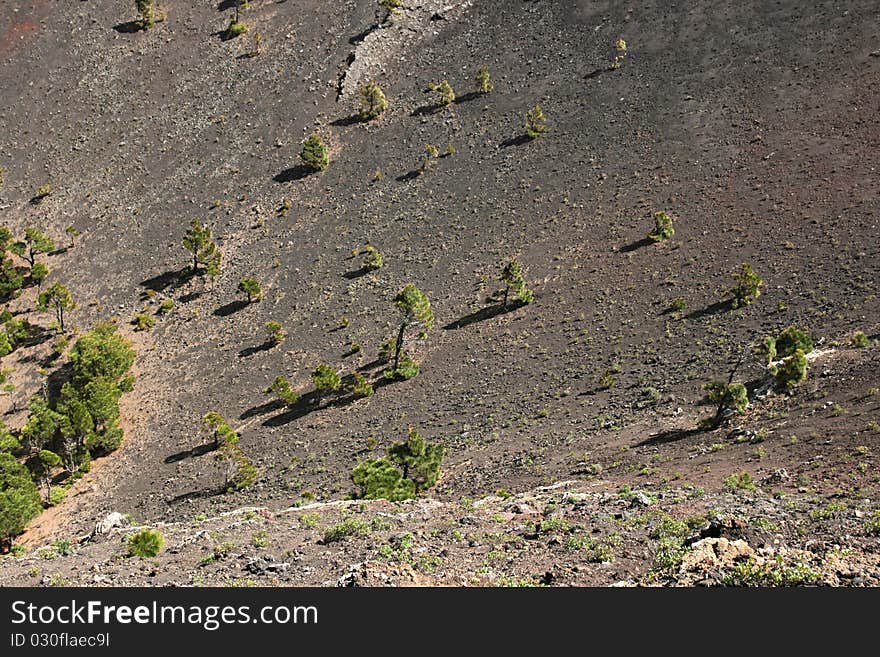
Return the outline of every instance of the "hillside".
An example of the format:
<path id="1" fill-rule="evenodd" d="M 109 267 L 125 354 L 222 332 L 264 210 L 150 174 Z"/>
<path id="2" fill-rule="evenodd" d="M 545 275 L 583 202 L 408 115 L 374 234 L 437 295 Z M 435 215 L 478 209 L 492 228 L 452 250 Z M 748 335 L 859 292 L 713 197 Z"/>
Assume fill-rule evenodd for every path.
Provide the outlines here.
<path id="1" fill-rule="evenodd" d="M 125 443 L 73 486 L 64 500 L 35 519 L 19 541 L 30 554 L 0 559 L 0 580 L 29 584 L 40 546 L 81 538 L 112 511 L 130 515 L 137 525 L 167 523 L 172 540 L 159 562 L 164 579 L 141 578 L 125 560 L 105 583 L 191 583 L 192 567 L 212 545 L 231 540 L 240 551 L 255 530 L 299 550 L 308 565 L 281 583 L 318 584 L 338 581 L 352 564 L 375 559 L 386 534 L 321 545 L 322 530 L 340 521 L 340 505 L 355 492 L 351 469 L 406 437 L 410 425 L 447 448 L 440 480 L 422 499 L 390 509 L 371 501 L 363 513 L 393 515 L 377 532 L 413 533 L 441 564 L 412 566 L 413 583 L 469 584 L 466 566 L 488 541 L 451 537 L 472 506 L 484 512 L 469 533 L 537 533 L 540 548 L 491 571 L 537 583 L 579 529 L 622 534 L 611 570 L 592 565 L 590 549 L 564 552 L 582 574 L 558 575 L 546 583 L 646 583 L 663 534 L 652 530 L 662 514 L 778 527 L 763 534 L 725 531 L 722 536 L 810 551 L 828 584 L 878 583 L 877 538 L 865 527 L 880 506 L 878 495 L 878 207 L 880 44 L 875 3 L 711 3 L 415 0 L 388 22 L 375 3 L 255 0 L 241 13 L 249 32 L 225 39 L 233 2 L 164 3 L 168 16 L 148 31 L 135 30 L 133 2 L 8 0 L 1 10 L 0 212 L 13 234 L 36 225 L 64 245 L 70 224 L 80 233 L 74 246 L 46 255 L 50 281 L 64 281 L 79 306 L 69 314 L 79 333 L 114 317 L 137 351 L 134 388 L 121 399 Z M 408 282 L 426 292 L 437 320 L 425 339 L 406 344 L 421 371 L 414 379 L 387 384 L 376 361 L 379 347 L 398 327 L 394 296 Z M 44 378 L 59 385 L 65 360 L 49 361 L 47 340 L 3 357 L 12 388 L 0 400 L 6 425 L 20 429 Z M 788 392 L 767 390 L 768 373 L 748 348 L 791 324 L 811 332 L 815 345 L 805 382 Z M 254 486 L 226 494 L 201 424 L 209 410 L 224 414 L 261 476 Z M 737 376 L 752 392 L 751 409 L 717 430 L 696 431 L 699 420 L 713 414 L 701 385 L 723 379 L 745 351 Z M 191 259 L 180 243 L 194 217 L 210 225 L 224 260 L 216 280 L 185 275 Z M 310 374 L 320 363 L 373 380 L 376 394 L 359 400 L 341 394 L 314 405 Z M 498 276 L 511 257 L 522 263 L 534 302 L 500 313 Z M 119 561 L 115 533 L 51 562 L 68 579 L 84 565 Z M 766 283 L 754 303 L 735 309 L 724 301 L 742 262 L 749 262 Z M 391 107 L 375 121 L 358 121 L 357 85 L 370 80 L 380 83 Z M 310 175 L 299 158 L 304 138 L 317 130 L 330 146 L 331 165 Z M 615 515 L 632 503 L 623 486 L 649 494 L 649 518 L 622 530 Z M 304 398 L 287 409 L 263 393 L 281 373 Z M 38 291 L 29 287 L 6 305 L 48 329 L 49 315 L 32 311 Z M 537 140 L 523 138 L 525 114 L 540 103 L 550 130 Z M 660 209 L 674 218 L 675 236 L 657 244 L 646 238 Z M 133 331 L 135 314 L 155 314 L 165 298 L 175 305 L 150 331 Z M 426 87 L 445 78 L 457 92 L 456 102 L 439 107 Z M 260 280 L 265 298 L 247 305 L 236 287 L 245 275 Z M 745 470 L 759 484 L 756 491 L 725 492 L 724 481 Z M 366 243 L 380 249 L 386 264 L 373 272 L 360 270 Z M 224 512 L 260 508 L 267 514 L 233 527 Z M 287 336 L 279 346 L 267 345 L 265 323 L 280 321 Z M 488 65 L 495 91 L 475 94 L 474 75 Z M 422 175 L 417 172 L 428 142 L 443 155 Z M 618 37 L 628 44 L 620 69 L 608 69 Z M 845 569 L 827 565 L 843 547 L 856 552 Z M 540 533 L 541 521 L 559 517 L 569 529 Z M 569 509 L 554 484 L 586 501 Z M 302 528 L 301 513 L 318 513 L 313 527 Z M 857 330 L 868 335 L 867 347 L 851 343 Z M 523 518 L 509 506 L 531 505 Z M 33 200 L 45 183 L 53 193 Z"/>

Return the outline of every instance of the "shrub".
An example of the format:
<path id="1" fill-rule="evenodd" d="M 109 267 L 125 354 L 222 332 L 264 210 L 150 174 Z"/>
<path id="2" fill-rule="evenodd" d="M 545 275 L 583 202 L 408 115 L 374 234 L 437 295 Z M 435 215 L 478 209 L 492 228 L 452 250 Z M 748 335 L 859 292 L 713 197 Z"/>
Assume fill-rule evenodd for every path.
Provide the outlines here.
<path id="1" fill-rule="evenodd" d="M 35 264 L 37 255 L 43 253 L 49 253 L 55 249 L 54 241 L 44 233 L 37 229 L 29 226 L 25 231 L 25 239 L 24 244 L 17 245 L 19 253 L 28 263 L 32 269 Z"/>
<path id="2" fill-rule="evenodd" d="M 383 373 L 383 377 L 388 380 L 397 381 L 401 381 L 408 380 L 415 377 L 420 373 L 420 369 L 405 351 L 400 351 L 397 367 L 387 369 Z"/>
<path id="3" fill-rule="evenodd" d="M 39 289 L 49 273 L 48 267 L 44 263 L 36 262 L 31 268 L 30 273 L 30 277 L 33 282 L 36 283 Z"/>
<path id="4" fill-rule="evenodd" d="M 387 459 L 368 459 L 355 467 L 352 473 L 352 480 L 360 489 L 359 497 L 366 499 L 386 499 L 390 501 L 396 501 L 414 498 L 416 494 L 415 483 L 404 478 L 398 468 Z"/>
<path id="5" fill-rule="evenodd" d="M 485 94 L 491 93 L 494 89 L 494 85 L 492 84 L 488 66 L 484 65 L 478 69 L 475 79 L 476 87 L 478 93 Z"/>
<path id="6" fill-rule="evenodd" d="M 244 293 L 247 299 L 247 303 L 250 303 L 261 300 L 263 296 L 261 285 L 257 280 L 251 277 L 245 277 L 240 282 L 238 286 L 238 291 Z"/>
<path id="7" fill-rule="evenodd" d="M 173 309 L 174 305 L 174 301 L 169 298 L 165 298 L 161 303 L 158 310 L 158 314 L 168 314 Z"/>
<path id="8" fill-rule="evenodd" d="M 356 518 L 349 517 L 337 524 L 328 528 L 323 537 L 323 543 L 327 544 L 339 541 L 351 536 L 367 536 L 370 532 L 370 526 L 365 522 Z"/>
<path id="9" fill-rule="evenodd" d="M 654 241 L 662 241 L 671 238 L 674 234 L 673 220 L 665 211 L 658 211 L 654 216 L 655 226 L 653 232 L 648 234 L 648 238 Z"/>
<path id="10" fill-rule="evenodd" d="M 439 104 L 445 106 L 452 104 L 456 100 L 456 95 L 448 80 L 443 79 L 440 83 L 433 83 L 429 86 L 429 90 L 438 94 Z"/>
<path id="11" fill-rule="evenodd" d="M 611 68 L 615 70 L 620 68 L 621 64 L 627 53 L 627 44 L 622 38 L 618 38 L 615 42 L 614 47 L 616 51 L 611 64 Z"/>
<path id="12" fill-rule="evenodd" d="M 128 537 L 128 545 L 129 555 L 144 558 L 148 558 L 157 556 L 164 546 L 165 542 L 164 536 L 159 530 L 151 529 L 144 529 Z"/>
<path id="13" fill-rule="evenodd" d="M 278 321 L 270 321 L 265 325 L 269 335 L 269 342 L 274 345 L 278 345 L 284 340 L 285 336 L 282 326 Z"/>
<path id="14" fill-rule="evenodd" d="M 733 274 L 734 285 L 728 293 L 733 295 L 732 306 L 735 309 L 745 305 L 749 305 L 760 296 L 760 288 L 764 286 L 764 282 L 754 271 L 750 263 L 743 262 L 739 271 Z"/>
<path id="15" fill-rule="evenodd" d="M 773 368 L 772 372 L 778 384 L 789 390 L 805 380 L 807 376 L 807 360 L 803 351 L 798 348 L 795 353 L 783 359 L 779 365 Z"/>
<path id="16" fill-rule="evenodd" d="M 241 439 L 221 414 L 212 411 L 207 413 L 203 418 L 203 426 L 211 435 L 215 446 L 219 447 L 226 444 L 236 444 Z"/>
<path id="17" fill-rule="evenodd" d="M 360 116 L 367 121 L 378 117 L 387 110 L 389 104 L 383 91 L 375 80 L 363 85 L 359 89 L 359 96 L 361 104 Z"/>
<path id="18" fill-rule="evenodd" d="M 869 344 L 869 340 L 866 334 L 862 331 L 857 331 L 852 338 L 852 344 L 854 347 L 861 348 L 867 347 Z"/>
<path id="19" fill-rule="evenodd" d="M 317 133 L 314 133 L 306 139 L 301 153 L 301 157 L 305 164 L 310 167 L 315 171 L 324 171 L 329 165 L 329 155 L 327 147 L 321 138 Z"/>
<path id="20" fill-rule="evenodd" d="M 157 322 L 153 316 L 146 314 L 137 314 L 132 322 L 135 326 L 135 331 L 141 331 L 148 330 L 154 327 Z"/>
<path id="21" fill-rule="evenodd" d="M 70 359 L 73 366 L 74 381 L 83 385 L 96 378 L 106 378 L 117 381 L 130 369 L 134 361 L 135 353 L 128 341 L 117 333 L 115 324 L 111 322 L 100 322 L 94 329 L 79 339 L 70 352 Z"/>
<path id="22" fill-rule="evenodd" d="M 424 173 L 433 167 L 434 163 L 439 156 L 439 149 L 432 144 L 426 144 L 424 152 L 424 156 L 421 164 L 419 170 L 420 173 Z"/>
<path id="23" fill-rule="evenodd" d="M 312 378 L 317 394 L 317 402 L 319 405 L 324 393 L 337 391 L 341 386 L 341 379 L 337 372 L 331 367 L 325 364 L 320 364 L 312 373 Z"/>
<path id="24" fill-rule="evenodd" d="M 378 270 L 384 266 L 384 260 L 382 255 L 376 247 L 368 244 L 364 248 L 365 257 L 362 266 L 364 270 L 369 271 Z"/>
<path id="25" fill-rule="evenodd" d="M 6 356 L 14 350 L 14 346 L 8 335 L 4 330 L 0 334 L 0 357 Z"/>
<path id="26" fill-rule="evenodd" d="M 523 272 L 520 264 L 514 259 L 504 266 L 501 273 L 500 279 L 505 285 L 502 306 L 505 310 L 508 306 L 509 293 L 512 289 L 516 296 L 517 300 L 523 304 L 529 304 L 533 299 L 533 292 L 525 286 Z"/>
<path id="27" fill-rule="evenodd" d="M 669 309 L 674 312 L 680 312 L 686 309 L 686 303 L 685 299 L 681 297 L 678 297 L 671 300 L 670 304 Z"/>
<path id="28" fill-rule="evenodd" d="M 273 394 L 286 405 L 293 405 L 299 400 L 299 396 L 292 388 L 287 378 L 282 375 L 278 375 L 270 386 L 265 390 L 265 394 Z"/>
<path id="29" fill-rule="evenodd" d="M 756 486 L 749 472 L 744 471 L 740 473 L 731 475 L 724 480 L 724 487 L 726 491 L 733 492 L 740 490 L 752 491 L 756 490 Z"/>
<path id="30" fill-rule="evenodd" d="M 540 105 L 536 105 L 526 114 L 525 132 L 529 139 L 537 139 L 547 132 L 548 128 L 545 122 L 546 118 L 544 113 Z"/>
<path id="31" fill-rule="evenodd" d="M 24 283 L 24 279 L 22 275 L 12 262 L 10 258 L 0 256 L 0 298 L 9 298 L 17 294 L 22 288 Z"/>

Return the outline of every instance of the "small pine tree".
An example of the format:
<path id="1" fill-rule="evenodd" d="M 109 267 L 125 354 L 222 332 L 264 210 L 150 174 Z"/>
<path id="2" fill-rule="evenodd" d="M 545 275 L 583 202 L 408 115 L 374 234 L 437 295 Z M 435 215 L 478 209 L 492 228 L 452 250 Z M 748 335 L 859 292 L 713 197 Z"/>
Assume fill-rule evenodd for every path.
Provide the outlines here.
<path id="1" fill-rule="evenodd" d="M 46 290 L 38 294 L 37 309 L 44 311 L 52 310 L 55 314 L 59 330 L 63 333 L 65 329 L 64 323 L 65 311 L 75 309 L 76 305 L 69 290 L 62 283 L 56 282 Z"/>
<path id="2" fill-rule="evenodd" d="M 316 403 L 320 405 L 321 400 L 324 395 L 329 392 L 334 392 L 340 389 L 341 385 L 341 378 L 333 368 L 325 364 L 320 364 L 312 373 L 312 380 L 315 386 L 316 393 Z"/>
<path id="3" fill-rule="evenodd" d="M 149 529 L 144 529 L 128 537 L 128 543 L 129 555 L 144 558 L 149 558 L 157 556 L 164 546 L 165 542 L 164 536 L 159 530 Z"/>
<path id="4" fill-rule="evenodd" d="M 284 340 L 285 336 L 282 326 L 279 322 L 273 320 L 266 323 L 266 328 L 269 335 L 269 342 L 273 345 L 278 345 Z"/>
<path id="5" fill-rule="evenodd" d="M 352 380 L 349 385 L 349 389 L 356 397 L 368 397 L 373 395 L 374 391 L 373 387 L 362 374 L 355 372 L 352 375 Z"/>
<path id="6" fill-rule="evenodd" d="M 433 167 L 434 163 L 439 156 L 439 150 L 435 145 L 428 143 L 425 147 L 423 160 L 420 166 L 419 173 L 424 173 Z"/>
<path id="7" fill-rule="evenodd" d="M 76 239 L 80 234 L 74 225 L 71 225 L 65 228 L 65 232 L 68 237 L 70 241 L 68 248 L 74 248 Z"/>
<path id="8" fill-rule="evenodd" d="M 387 110 L 389 104 L 383 91 L 376 81 L 372 81 L 363 85 L 359 89 L 359 96 L 361 104 L 360 116 L 365 120 L 370 120 L 378 117 Z"/>
<path id="9" fill-rule="evenodd" d="M 488 66 L 484 65 L 478 69 L 475 79 L 477 92 L 481 94 L 486 94 L 490 93 L 494 90 L 494 86 L 491 80 L 490 74 Z"/>
<path id="10" fill-rule="evenodd" d="M 135 0 L 136 7 L 139 17 L 139 23 L 142 30 L 147 30 L 153 27 L 155 23 L 155 15 L 154 0 Z"/>
<path id="11" fill-rule="evenodd" d="M 363 253 L 366 253 L 362 266 L 365 271 L 372 271 L 380 269 L 384 266 L 384 260 L 380 251 L 375 247 L 369 244 L 364 247 Z"/>
<path id="12" fill-rule="evenodd" d="M 618 38 L 615 42 L 614 46 L 615 50 L 615 54 L 612 60 L 611 69 L 615 70 L 619 69 L 627 53 L 627 44 L 622 38 Z"/>
<path id="13" fill-rule="evenodd" d="M 46 499 L 47 504 L 51 504 L 52 496 L 52 490 L 51 486 L 54 470 L 61 465 L 62 461 L 60 457 L 55 452 L 45 449 L 41 449 L 32 461 L 32 467 L 39 480 L 41 480 L 46 489 Z"/>
<path id="14" fill-rule="evenodd" d="M 403 477 L 399 469 L 387 459 L 368 459 L 355 467 L 352 473 L 352 480 L 360 489 L 359 497 L 363 499 L 386 499 L 390 501 L 398 501 L 415 498 L 416 491 L 414 482 Z"/>
<path id="15" fill-rule="evenodd" d="M 259 301 L 263 298 L 263 293 L 261 285 L 257 280 L 251 277 L 245 277 L 240 282 L 237 290 L 246 295 L 247 301 L 249 304 L 255 301 Z"/>
<path id="16" fill-rule="evenodd" d="M 216 412 L 208 412 L 203 419 L 203 426 L 209 433 L 213 440 L 213 445 L 219 448 L 221 445 L 230 444 L 234 445 L 239 441 L 240 437 L 231 427 L 222 415 Z"/>
<path id="17" fill-rule="evenodd" d="M 301 153 L 301 157 L 304 162 L 315 171 L 323 171 L 327 169 L 329 165 L 329 153 L 325 143 L 317 133 L 314 133 L 306 139 Z"/>
<path id="18" fill-rule="evenodd" d="M 275 395 L 280 401 L 289 406 L 293 405 L 299 400 L 299 396 L 292 388 L 287 378 L 282 375 L 278 375 L 273 382 L 264 392 L 268 395 Z"/>
<path id="19" fill-rule="evenodd" d="M 394 303 L 400 313 L 400 323 L 395 343 L 393 366 L 390 370 L 392 374 L 398 372 L 401 364 L 401 356 L 407 331 L 411 328 L 423 326 L 425 331 L 433 327 L 434 315 L 427 297 L 419 288 L 412 284 L 408 284 L 398 292 L 394 299 Z"/>
<path id="20" fill-rule="evenodd" d="M 549 129 L 545 123 L 546 119 L 545 115 L 540 105 L 535 105 L 526 115 L 525 131 L 529 139 L 537 139 L 547 132 Z"/>
<path id="21" fill-rule="evenodd" d="M 775 354 L 775 359 L 783 359 L 793 355 L 799 350 L 806 354 L 813 350 L 813 343 L 812 336 L 807 332 L 801 330 L 793 325 L 783 330 L 774 340 Z"/>
<path id="22" fill-rule="evenodd" d="M 669 239 L 674 235 L 673 219 L 664 211 L 658 211 L 654 216 L 655 226 L 653 232 L 648 234 L 648 238 L 654 241 L 661 241 Z"/>
<path id="23" fill-rule="evenodd" d="M 29 521 L 40 513 L 42 509 L 39 491 L 25 466 L 20 463 L 10 452 L 0 451 L 0 545 L 8 545 L 13 537 L 21 533 Z"/>
<path id="24" fill-rule="evenodd" d="M 438 95 L 439 103 L 440 105 L 447 106 L 455 102 L 456 96 L 454 90 L 448 81 L 444 79 L 439 83 L 432 83 L 429 87 L 430 91 L 434 92 Z"/>
<path id="25" fill-rule="evenodd" d="M 441 443 L 428 443 L 413 427 L 409 427 L 409 438 L 404 442 L 394 444 L 389 450 L 389 458 L 401 467 L 403 478 L 414 482 L 417 493 L 432 487 L 436 484 L 445 450 Z"/>
<path id="26" fill-rule="evenodd" d="M 533 292 L 525 286 L 523 272 L 520 264 L 514 259 L 507 264 L 502 270 L 500 279 L 505 285 L 503 296 L 502 307 L 506 310 L 508 306 L 509 294 L 511 290 L 515 293 L 517 300 L 526 305 L 530 303 L 533 299 Z"/>
<path id="27" fill-rule="evenodd" d="M 37 255 L 43 253 L 49 253 L 55 249 L 54 241 L 44 233 L 33 227 L 28 227 L 25 231 L 25 237 L 24 246 L 27 250 L 22 255 L 29 264 L 32 269 L 35 264 Z M 24 251 L 24 247 L 20 250 Z"/>
<path id="28" fill-rule="evenodd" d="M 197 219 L 193 219 L 185 234 L 183 241 L 183 247 L 193 255 L 192 268 L 193 273 L 198 273 L 200 265 L 204 266 L 206 275 L 213 277 L 218 274 L 221 260 L 221 254 L 213 239 L 211 228 Z"/>
<path id="29" fill-rule="evenodd" d="M 796 386 L 805 380 L 807 376 L 807 359 L 805 353 L 798 348 L 793 354 L 783 359 L 781 363 L 773 368 L 772 372 L 778 384 L 786 389 L 790 389 Z"/>
<path id="30" fill-rule="evenodd" d="M 754 271 L 750 263 L 743 262 L 739 271 L 733 274 L 735 284 L 728 293 L 733 295 L 732 305 L 734 309 L 742 306 L 749 305 L 760 296 L 760 288 L 764 286 L 764 282 Z"/>

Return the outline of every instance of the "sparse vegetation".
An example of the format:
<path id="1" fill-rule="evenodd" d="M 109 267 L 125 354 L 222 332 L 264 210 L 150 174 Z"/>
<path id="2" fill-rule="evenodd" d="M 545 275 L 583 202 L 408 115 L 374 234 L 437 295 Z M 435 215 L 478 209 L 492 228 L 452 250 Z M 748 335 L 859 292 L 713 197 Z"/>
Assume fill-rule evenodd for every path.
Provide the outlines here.
<path id="1" fill-rule="evenodd" d="M 155 9 L 154 0 L 135 0 L 136 9 L 139 17 L 139 25 L 142 30 L 147 30 L 153 27 L 155 23 Z"/>
<path id="2" fill-rule="evenodd" d="M 135 326 L 135 331 L 142 331 L 149 330 L 155 326 L 157 320 L 151 315 L 142 313 L 135 316 L 132 322 Z"/>
<path id="3" fill-rule="evenodd" d="M 749 472 L 744 471 L 739 473 L 728 476 L 724 481 L 724 488 L 729 492 L 736 492 L 737 490 L 752 491 L 756 491 L 756 486 Z"/>
<path id="4" fill-rule="evenodd" d="M 357 397 L 368 397 L 373 395 L 374 391 L 373 387 L 363 375 L 355 371 L 351 376 L 352 380 L 349 386 L 350 391 Z"/>
<path id="5" fill-rule="evenodd" d="M 366 253 L 362 266 L 365 271 L 374 271 L 379 269 L 384 266 L 384 260 L 380 251 L 375 247 L 369 244 L 364 247 L 363 253 Z"/>
<path id="6" fill-rule="evenodd" d="M 853 346 L 857 348 L 863 348 L 869 346 L 869 340 L 866 334 L 862 331 L 857 331 L 853 336 L 851 341 Z"/>
<path id="7" fill-rule="evenodd" d="M 276 346 L 282 342 L 286 336 L 280 323 L 273 320 L 271 320 L 266 323 L 266 329 L 268 333 L 268 337 L 269 343 Z"/>
<path id="8" fill-rule="evenodd" d="M 610 68 L 614 70 L 619 69 L 628 51 L 626 41 L 619 37 L 615 42 L 614 46 L 615 52 Z"/>
<path id="9" fill-rule="evenodd" d="M 325 364 L 320 364 L 312 373 L 312 380 L 315 387 L 316 395 L 316 404 L 320 405 L 322 398 L 328 393 L 338 391 L 341 386 L 341 379 L 338 373 L 330 366 Z"/>
<path id="10" fill-rule="evenodd" d="M 275 395 L 280 401 L 289 406 L 294 404 L 299 400 L 299 396 L 292 388 L 287 378 L 282 375 L 278 375 L 270 386 L 265 390 L 265 394 L 270 395 Z"/>
<path id="11" fill-rule="evenodd" d="M 429 85 L 429 90 L 437 94 L 439 104 L 443 106 L 451 105 L 455 101 L 456 97 L 454 90 L 448 81 L 445 79 L 438 83 L 433 83 Z"/>

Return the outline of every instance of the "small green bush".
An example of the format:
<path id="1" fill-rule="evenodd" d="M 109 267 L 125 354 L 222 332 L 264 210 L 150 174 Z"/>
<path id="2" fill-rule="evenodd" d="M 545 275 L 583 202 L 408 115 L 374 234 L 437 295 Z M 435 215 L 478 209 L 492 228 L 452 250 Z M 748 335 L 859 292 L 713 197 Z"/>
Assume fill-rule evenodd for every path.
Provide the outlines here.
<path id="1" fill-rule="evenodd" d="M 773 368 L 772 372 L 778 384 L 787 389 L 793 388 L 805 380 L 807 376 L 807 360 L 803 350 L 797 349 L 794 354 L 783 359 L 779 365 Z"/>
<path id="2" fill-rule="evenodd" d="M 660 211 L 654 214 L 655 227 L 653 231 L 647 235 L 652 241 L 661 241 L 669 239 L 674 235 L 673 219 L 664 211 Z"/>
<path id="3" fill-rule="evenodd" d="M 370 526 L 365 521 L 355 518 L 349 517 L 341 521 L 341 522 L 326 529 L 323 538 L 323 543 L 328 544 L 340 541 L 351 536 L 365 536 L 370 534 Z"/>
<path id="4" fill-rule="evenodd" d="M 129 555 L 143 558 L 156 557 L 164 546 L 165 542 L 164 536 L 159 530 L 151 529 L 144 529 L 137 533 L 129 536 L 128 543 Z"/>
<path id="5" fill-rule="evenodd" d="M 732 304 L 733 309 L 752 304 L 760 295 L 760 288 L 765 285 L 764 281 L 754 271 L 750 263 L 744 262 L 741 266 L 740 270 L 733 274 L 734 281 L 734 285 L 728 292 L 733 295 Z"/>
<path id="6" fill-rule="evenodd" d="M 861 348 L 867 347 L 869 344 L 869 339 L 866 334 L 862 331 L 857 331 L 852 338 L 852 344 L 854 347 Z"/>
<path id="7" fill-rule="evenodd" d="M 226 31 L 227 38 L 235 38 L 247 32 L 248 30 L 248 26 L 245 22 L 232 20 L 229 25 Z"/>
<path id="8" fill-rule="evenodd" d="M 314 133 L 305 140 L 301 153 L 301 157 L 305 164 L 316 171 L 324 171 L 329 165 L 329 153 L 325 143 L 317 133 Z"/>
<path id="9" fill-rule="evenodd" d="M 526 114 L 525 132 L 529 139 L 535 140 L 545 134 L 548 130 L 546 123 L 546 117 L 540 105 L 536 105 Z"/>
<path id="10" fill-rule="evenodd" d="M 743 472 L 731 475 L 724 480 L 724 489 L 732 493 L 738 490 L 752 491 L 756 490 L 756 486 L 749 472 L 743 471 Z"/>
<path id="11" fill-rule="evenodd" d="M 135 331 L 144 331 L 153 328 L 156 324 L 156 320 L 153 316 L 146 314 L 137 314 L 132 322 L 135 326 Z"/>

